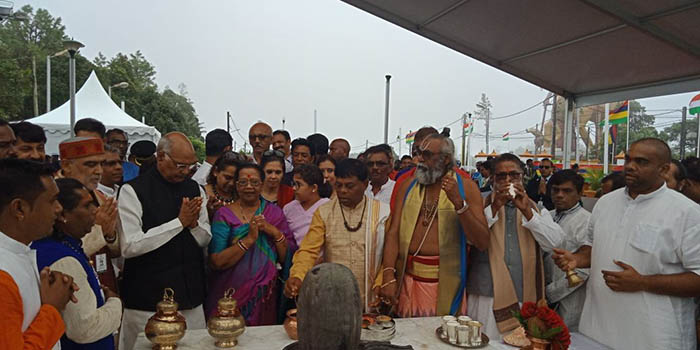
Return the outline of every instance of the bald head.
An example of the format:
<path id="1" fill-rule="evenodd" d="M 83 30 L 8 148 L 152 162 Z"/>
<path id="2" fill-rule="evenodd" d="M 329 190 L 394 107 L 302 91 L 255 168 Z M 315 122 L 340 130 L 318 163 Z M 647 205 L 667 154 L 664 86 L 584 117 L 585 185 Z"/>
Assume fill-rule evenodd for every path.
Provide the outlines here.
<path id="1" fill-rule="evenodd" d="M 253 154 L 257 162 L 260 163 L 261 159 L 262 153 L 270 149 L 270 145 L 272 144 L 272 128 L 267 124 L 263 122 L 257 122 L 250 128 L 249 133 L 249 141 L 253 149 Z"/>
<path id="2" fill-rule="evenodd" d="M 329 152 L 330 157 L 331 157 L 337 161 L 344 159 L 349 157 L 350 145 L 348 141 L 342 138 L 337 138 L 332 141 L 330 145 Z"/>
<path id="3" fill-rule="evenodd" d="M 642 145 L 647 146 L 646 149 L 652 153 L 653 153 L 660 163 L 670 163 L 672 159 L 672 153 L 670 148 L 667 143 L 660 139 L 656 138 L 644 138 L 633 142 L 630 146 L 630 148 L 636 145 Z"/>
<path id="4" fill-rule="evenodd" d="M 157 146 L 157 166 L 158 170 L 166 181 L 173 183 L 178 183 L 183 181 L 189 177 L 191 171 L 197 162 L 196 154 L 192 144 L 185 134 L 178 132 L 172 132 L 163 136 L 160 140 Z"/>

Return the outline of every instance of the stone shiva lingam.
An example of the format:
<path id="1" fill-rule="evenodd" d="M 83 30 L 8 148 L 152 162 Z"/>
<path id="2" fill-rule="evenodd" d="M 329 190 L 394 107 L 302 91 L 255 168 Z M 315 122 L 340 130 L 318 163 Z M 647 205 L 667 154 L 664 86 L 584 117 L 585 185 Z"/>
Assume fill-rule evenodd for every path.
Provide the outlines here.
<path id="1" fill-rule="evenodd" d="M 152 350 L 173 350 L 177 348 L 176 342 L 184 337 L 187 326 L 185 318 L 178 312 L 178 305 L 174 300 L 174 291 L 170 288 L 165 288 L 164 293 L 163 300 L 157 303 L 156 307 L 157 311 L 148 321 L 145 327 L 145 333 L 146 337 L 153 345 Z"/>
<path id="2" fill-rule="evenodd" d="M 297 304 L 297 323 L 298 341 L 286 346 L 283 350 L 371 350 L 414 349 L 410 346 L 399 346 L 384 342 L 361 342 L 362 316 L 362 305 L 358 285 L 351 271 L 343 265 L 332 263 L 324 263 L 313 267 L 306 275 L 302 284 Z"/>
<path id="3" fill-rule="evenodd" d="M 245 331 L 245 321 L 237 307 L 237 301 L 233 299 L 234 289 L 230 288 L 224 293 L 224 297 L 218 300 L 218 313 L 213 317 L 211 317 L 207 323 L 207 328 L 210 335 L 216 339 L 215 345 L 220 348 L 231 348 L 237 345 L 237 338 Z"/>

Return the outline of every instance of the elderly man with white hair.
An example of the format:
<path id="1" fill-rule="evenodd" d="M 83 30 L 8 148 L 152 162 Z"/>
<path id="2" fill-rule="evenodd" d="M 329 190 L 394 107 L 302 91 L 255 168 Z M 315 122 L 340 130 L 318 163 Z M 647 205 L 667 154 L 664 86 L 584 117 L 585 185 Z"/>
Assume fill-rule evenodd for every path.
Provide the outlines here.
<path id="1" fill-rule="evenodd" d="M 148 319 L 155 311 L 156 304 L 161 300 L 165 288 L 173 288 L 181 312 L 186 317 L 189 329 L 204 329 L 206 324 L 202 305 L 205 299 L 205 283 L 203 250 L 212 238 L 206 207 L 201 204 L 206 201 L 206 193 L 189 175 L 197 160 L 193 146 L 183 133 L 174 132 L 165 135 L 157 145 L 157 165 L 121 188 L 119 198 L 119 231 L 122 255 L 125 259 L 121 294 L 125 307 L 119 349 L 132 349 L 138 333 L 142 332 Z"/>

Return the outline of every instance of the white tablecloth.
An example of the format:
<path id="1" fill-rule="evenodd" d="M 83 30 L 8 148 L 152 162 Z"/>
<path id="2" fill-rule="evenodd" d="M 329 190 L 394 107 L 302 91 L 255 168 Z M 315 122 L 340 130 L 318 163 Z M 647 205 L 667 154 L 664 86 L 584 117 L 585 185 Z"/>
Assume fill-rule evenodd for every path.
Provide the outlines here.
<path id="1" fill-rule="evenodd" d="M 442 350 L 454 350 L 459 348 L 444 343 L 436 337 L 435 330 L 440 324 L 440 317 L 395 319 L 397 333 L 390 343 L 400 345 L 412 345 L 415 350 L 431 349 Z M 281 349 L 294 341 L 289 339 L 281 325 L 273 326 L 248 327 L 238 339 L 238 345 L 233 349 L 238 350 L 266 350 Z M 178 344 L 178 350 L 218 350 L 214 345 L 214 340 L 206 330 L 188 330 L 184 338 Z M 603 350 L 607 348 L 584 336 L 577 333 L 572 333 L 572 341 L 571 350 Z M 494 350 L 513 350 L 517 348 L 509 346 L 500 341 L 493 340 L 483 349 Z M 151 350 L 151 345 L 142 332 L 136 341 L 135 350 Z"/>

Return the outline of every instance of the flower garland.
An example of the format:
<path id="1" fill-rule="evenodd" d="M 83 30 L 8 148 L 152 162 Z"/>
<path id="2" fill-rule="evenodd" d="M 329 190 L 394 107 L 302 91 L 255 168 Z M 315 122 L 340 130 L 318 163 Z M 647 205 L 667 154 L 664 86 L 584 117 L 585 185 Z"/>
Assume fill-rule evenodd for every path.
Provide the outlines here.
<path id="1" fill-rule="evenodd" d="M 541 302 L 537 304 L 530 302 L 524 302 L 519 312 L 515 312 L 514 315 L 525 329 L 527 334 L 532 337 L 551 341 L 552 350 L 564 350 L 568 349 L 571 342 L 570 337 L 570 332 L 559 315 L 553 310 L 546 306 L 546 302 Z"/>

